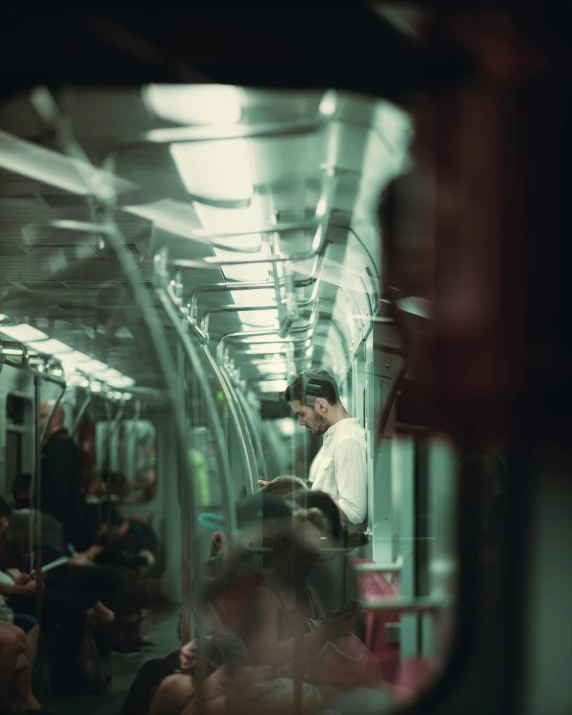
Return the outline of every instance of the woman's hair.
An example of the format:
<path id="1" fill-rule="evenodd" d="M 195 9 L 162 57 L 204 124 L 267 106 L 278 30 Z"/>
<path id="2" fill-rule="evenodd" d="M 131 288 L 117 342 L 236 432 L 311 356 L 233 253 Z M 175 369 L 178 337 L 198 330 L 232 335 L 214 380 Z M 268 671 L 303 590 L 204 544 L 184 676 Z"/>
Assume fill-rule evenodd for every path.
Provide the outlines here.
<path id="1" fill-rule="evenodd" d="M 343 536 L 343 530 L 339 510 L 332 498 L 327 493 L 317 490 L 301 490 L 294 493 L 292 501 L 295 507 L 304 509 L 319 510 L 327 518 L 331 535 L 335 541 L 340 541 Z"/>
<path id="2" fill-rule="evenodd" d="M 303 531 L 303 525 L 309 523 L 316 527 L 324 537 L 330 533 L 330 528 L 328 520 L 324 513 L 320 509 L 314 508 L 308 509 L 297 509 L 292 512 L 292 516 L 290 522 L 282 527 L 274 536 L 272 543 L 273 548 L 289 548 L 297 543 L 297 539 Z"/>
<path id="3" fill-rule="evenodd" d="M 293 493 L 302 490 L 309 490 L 307 485 L 301 478 L 291 475 L 282 475 L 277 477 L 268 484 L 262 487 L 261 491 L 266 494 L 270 494 L 281 499 L 287 499 L 291 497 Z"/>

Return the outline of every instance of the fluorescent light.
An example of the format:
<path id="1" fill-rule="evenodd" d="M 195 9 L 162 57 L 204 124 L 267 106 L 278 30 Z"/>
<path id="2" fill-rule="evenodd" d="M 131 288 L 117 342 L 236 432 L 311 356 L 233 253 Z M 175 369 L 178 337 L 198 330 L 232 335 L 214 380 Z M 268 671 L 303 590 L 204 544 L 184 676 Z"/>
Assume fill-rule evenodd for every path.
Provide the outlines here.
<path id="1" fill-rule="evenodd" d="M 231 291 L 231 295 L 235 304 L 241 305 L 271 305 L 275 302 L 275 291 L 271 289 L 264 290 L 244 291 Z M 242 323 L 246 325 L 257 327 L 271 327 L 277 322 L 277 310 L 258 310 L 252 311 L 237 312 Z"/>
<path id="2" fill-rule="evenodd" d="M 55 339 L 46 339 L 48 340 L 30 342 L 29 346 L 41 354 L 56 355 L 71 353 L 73 352 L 73 348 Z"/>
<path id="3" fill-rule="evenodd" d="M 288 381 L 286 379 L 282 380 L 260 381 L 259 386 L 260 391 L 265 393 L 272 392 L 281 392 L 285 391 L 288 385 Z"/>
<path id="4" fill-rule="evenodd" d="M 89 380 L 85 377 L 81 375 L 77 374 L 72 374 L 66 378 L 66 382 L 69 387 L 75 386 L 76 387 L 89 387 Z"/>
<path id="5" fill-rule="evenodd" d="M 48 338 L 48 335 L 27 324 L 21 324 L 13 326 L 0 326 L 0 331 L 14 340 L 25 343 L 33 341 L 43 340 Z"/>
<path id="6" fill-rule="evenodd" d="M 98 373 L 100 373 L 105 370 L 109 369 L 107 365 L 101 361 L 95 360 L 90 360 L 87 362 L 82 363 L 77 367 L 81 372 L 93 374 L 91 375 L 98 377 Z"/>
<path id="7" fill-rule="evenodd" d="M 242 208 L 224 208 L 212 206 L 198 202 L 193 202 L 193 207 L 204 229 L 209 232 L 215 234 L 219 232 L 223 233 L 256 231 L 261 226 L 263 213 L 259 194 L 254 194 L 248 207 Z M 261 247 L 262 239 L 260 232 L 223 239 L 217 239 L 217 243 L 237 249 L 252 250 Z"/>
<path id="8" fill-rule="evenodd" d="M 322 115 L 327 116 L 331 116 L 335 113 L 337 105 L 337 100 L 335 91 L 330 90 L 325 93 L 320 103 L 319 107 L 319 111 Z"/>
<path id="9" fill-rule="evenodd" d="M 108 380 L 107 381 L 110 386 L 116 388 L 127 388 L 132 386 L 135 384 L 135 380 L 126 376 L 121 376 L 121 377 Z"/>
<path id="10" fill-rule="evenodd" d="M 222 265 L 221 269 L 224 275 L 227 280 L 247 281 L 264 282 L 268 280 L 270 263 L 256 263 L 250 264 L 246 263 L 241 265 Z M 253 254 L 247 254 L 215 248 L 214 251 L 216 256 L 223 259 L 242 259 L 252 257 Z M 254 254 L 258 257 L 259 254 Z"/>
<path id="11" fill-rule="evenodd" d="M 92 360 L 90 357 L 78 351 L 72 351 L 74 352 L 64 354 L 59 358 L 62 363 L 66 367 L 72 368 L 76 366 L 81 364 L 86 363 Z"/>
<path id="12" fill-rule="evenodd" d="M 184 125 L 195 124 L 213 124 L 236 123 L 240 121 L 242 113 L 241 91 L 236 87 L 221 85 L 162 85 L 152 84 L 145 88 L 143 97 L 153 113 L 160 118 Z"/>
<path id="13" fill-rule="evenodd" d="M 258 371 L 262 374 L 272 374 L 276 373 L 278 374 L 287 372 L 287 365 L 286 361 L 268 361 L 263 364 L 257 366 Z"/>
<path id="14" fill-rule="evenodd" d="M 287 343 L 269 343 L 265 344 L 254 345 L 247 350 L 243 352 L 246 354 L 268 354 L 279 353 L 281 354 L 285 352 L 288 345 Z"/>
<path id="15" fill-rule="evenodd" d="M 122 373 L 117 370 L 110 368 L 108 368 L 102 372 L 98 372 L 93 374 L 99 379 L 104 380 L 117 379 L 122 377 Z"/>
<path id="16" fill-rule="evenodd" d="M 254 192 L 251 164 L 248 147 L 244 139 L 218 142 L 201 142 L 174 144 L 170 146 L 170 151 L 186 189 L 191 195 L 213 201 L 250 201 Z"/>

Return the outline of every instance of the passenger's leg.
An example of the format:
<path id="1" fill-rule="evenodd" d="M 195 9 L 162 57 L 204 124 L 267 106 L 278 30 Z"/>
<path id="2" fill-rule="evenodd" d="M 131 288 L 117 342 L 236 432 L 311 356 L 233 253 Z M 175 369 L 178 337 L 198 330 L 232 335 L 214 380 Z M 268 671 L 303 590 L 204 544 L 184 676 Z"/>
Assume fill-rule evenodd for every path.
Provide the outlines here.
<path id="1" fill-rule="evenodd" d="M 36 625 L 26 633 L 26 646 L 25 653 L 27 664 L 26 668 L 19 673 L 13 682 L 12 693 L 16 698 L 15 703 L 16 709 L 27 710 L 29 711 L 40 710 L 42 706 L 32 693 L 31 683 L 34 666 L 37 654 L 39 631 L 39 626 Z"/>
<path id="2" fill-rule="evenodd" d="M 154 697 L 149 710 L 149 715 L 179 715 L 185 708 L 194 694 L 194 690 L 190 674 L 174 674 L 164 679 L 160 684 Z"/>
<path id="3" fill-rule="evenodd" d="M 173 673 L 178 666 L 176 662 L 168 659 L 154 659 L 145 663 L 140 669 L 127 695 L 125 702 L 121 711 L 121 715 L 146 715 L 148 712 L 154 697 L 155 691 L 164 679 L 173 674 Z"/>
<path id="4" fill-rule="evenodd" d="M 17 659 L 21 652 L 25 651 L 25 643 L 20 643 L 15 635 L 3 627 L 5 624 L 0 621 L 0 712 L 8 707 L 10 685 L 14 675 Z"/>
<path id="5" fill-rule="evenodd" d="M 42 602 L 43 623 L 42 636 L 55 635 L 57 639 L 57 650 L 56 659 L 58 684 L 65 685 L 69 680 L 79 677 L 81 645 L 86 626 L 87 612 L 83 598 L 74 592 L 68 593 L 46 590 L 43 595 Z M 35 615 L 36 611 L 36 596 L 32 594 L 19 594 L 10 598 L 9 603 L 14 611 Z"/>

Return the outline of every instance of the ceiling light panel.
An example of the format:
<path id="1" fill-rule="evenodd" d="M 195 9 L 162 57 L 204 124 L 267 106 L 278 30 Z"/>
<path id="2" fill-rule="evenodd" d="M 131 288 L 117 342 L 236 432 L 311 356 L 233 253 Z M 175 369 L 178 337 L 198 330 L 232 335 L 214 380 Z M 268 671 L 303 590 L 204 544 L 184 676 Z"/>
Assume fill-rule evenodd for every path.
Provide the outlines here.
<path id="1" fill-rule="evenodd" d="M 0 326 L 0 332 L 13 339 L 14 340 L 25 343 L 47 339 L 48 335 L 27 324 L 20 324 L 13 326 Z"/>
<path id="2" fill-rule="evenodd" d="M 64 354 L 73 353 L 73 348 L 55 339 L 48 339 L 46 340 L 29 342 L 28 346 L 40 354 L 53 355 L 59 356 Z"/>
<path id="3" fill-rule="evenodd" d="M 239 122 L 242 115 L 242 93 L 239 88 L 225 85 L 162 85 L 152 84 L 145 88 L 143 94 L 144 100 L 152 113 L 163 119 L 183 125 L 230 124 Z"/>
<path id="4" fill-rule="evenodd" d="M 251 200 L 254 190 L 252 175 L 251 160 L 246 141 L 241 139 L 218 142 L 198 142 L 174 144 L 170 146 L 170 151 L 185 187 L 192 196 L 203 198 L 207 201 L 220 202 L 228 201 L 239 202 L 247 202 Z"/>
<path id="5" fill-rule="evenodd" d="M 288 382 L 285 378 L 284 380 L 273 380 L 263 381 L 259 382 L 259 388 L 261 392 L 265 393 L 280 392 L 284 392 L 288 386 Z"/>

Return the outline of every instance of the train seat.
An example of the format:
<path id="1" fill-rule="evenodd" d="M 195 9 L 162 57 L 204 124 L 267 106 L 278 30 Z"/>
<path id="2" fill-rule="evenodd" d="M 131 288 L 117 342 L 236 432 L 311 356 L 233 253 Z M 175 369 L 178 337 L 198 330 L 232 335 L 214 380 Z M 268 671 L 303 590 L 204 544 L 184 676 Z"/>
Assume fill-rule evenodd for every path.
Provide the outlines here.
<path id="1" fill-rule="evenodd" d="M 401 615 L 399 609 L 384 611 L 368 611 L 365 620 L 365 634 L 364 641 L 369 650 L 375 655 L 381 665 L 384 682 L 395 683 L 397 679 L 400 663 L 400 648 L 399 641 L 395 642 L 390 638 L 388 628 L 389 624 L 399 623 Z M 398 597 L 400 593 L 398 585 L 390 583 L 383 574 L 372 572 L 357 573 L 357 585 L 360 596 L 367 601 L 386 599 L 390 600 Z M 367 563 L 374 563 L 369 559 L 352 559 L 352 565 Z"/>

